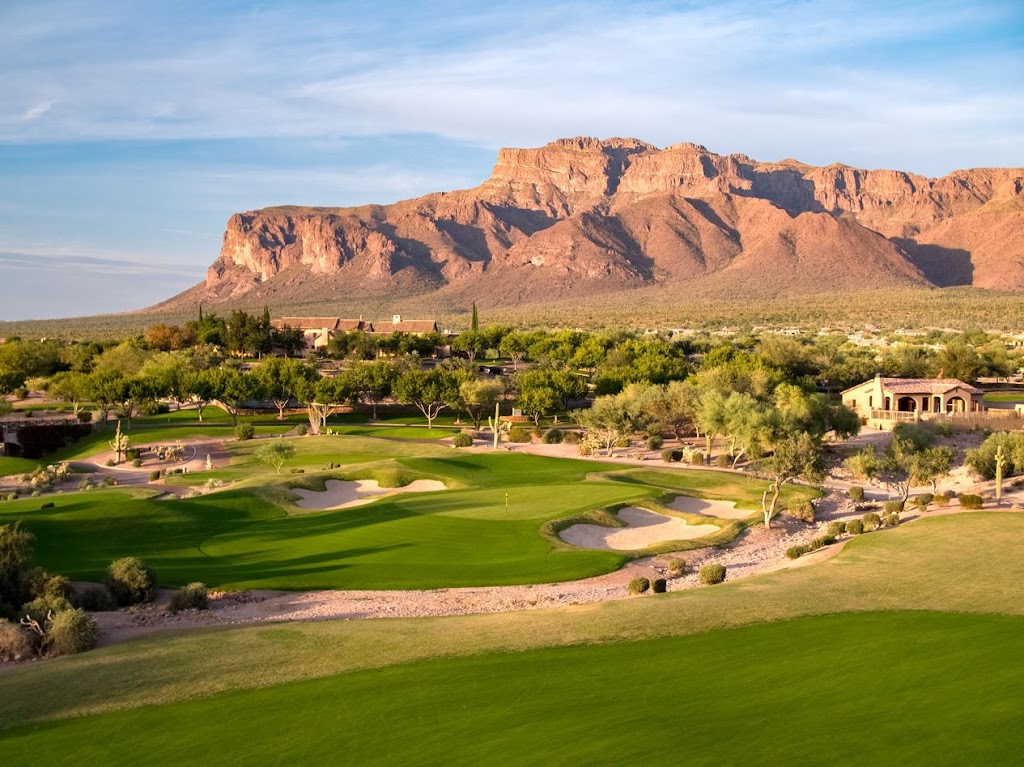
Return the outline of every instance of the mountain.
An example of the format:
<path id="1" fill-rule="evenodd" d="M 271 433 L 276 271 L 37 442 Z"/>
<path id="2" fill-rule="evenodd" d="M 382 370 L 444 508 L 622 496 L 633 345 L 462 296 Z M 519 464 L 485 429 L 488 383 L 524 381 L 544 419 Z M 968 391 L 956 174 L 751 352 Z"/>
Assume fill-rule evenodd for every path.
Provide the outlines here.
<path id="1" fill-rule="evenodd" d="M 500 306 L 658 285 L 682 300 L 691 294 L 768 296 L 894 288 L 965 285 L 1024 289 L 1024 169 L 972 169 L 933 179 L 901 171 L 859 169 L 839 164 L 816 168 L 791 159 L 767 164 L 740 154 L 718 155 L 697 144 L 683 143 L 660 149 L 636 139 L 572 138 L 533 149 L 500 149 L 491 177 L 474 189 L 431 194 L 393 204 L 343 208 L 276 207 L 232 215 L 227 226 L 220 255 L 208 269 L 206 281 L 154 308 L 183 309 L 199 303 L 289 303 L 432 294 L 447 300 L 485 300 Z"/>

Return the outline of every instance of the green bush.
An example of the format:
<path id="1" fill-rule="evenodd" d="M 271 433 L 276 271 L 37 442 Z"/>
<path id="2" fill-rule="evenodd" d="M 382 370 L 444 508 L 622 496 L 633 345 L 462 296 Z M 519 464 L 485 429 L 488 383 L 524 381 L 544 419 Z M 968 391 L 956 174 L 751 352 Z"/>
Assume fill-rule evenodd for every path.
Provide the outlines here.
<path id="1" fill-rule="evenodd" d="M 30 658 L 35 654 L 32 640 L 28 633 L 18 625 L 0 617 L 0 661 L 15 661 Z"/>
<path id="2" fill-rule="evenodd" d="M 728 468 L 731 464 L 730 458 L 726 454 L 721 454 L 715 457 L 715 466 L 719 468 Z"/>
<path id="3" fill-rule="evenodd" d="M 681 450 L 675 449 L 663 449 L 661 452 L 661 458 L 666 462 L 678 462 L 682 460 L 683 454 Z"/>
<path id="4" fill-rule="evenodd" d="M 707 564 L 701 566 L 699 572 L 699 579 L 702 584 L 707 585 L 711 585 L 721 583 L 726 579 L 726 566 L 719 564 Z"/>
<path id="5" fill-rule="evenodd" d="M 861 535 L 864 531 L 864 524 L 862 520 L 851 520 L 846 523 L 846 532 L 851 535 Z"/>
<path id="6" fill-rule="evenodd" d="M 473 439 L 471 435 L 464 432 L 460 432 L 454 436 L 452 444 L 457 448 L 470 447 L 473 443 Z"/>
<path id="7" fill-rule="evenodd" d="M 844 521 L 833 521 L 829 523 L 827 530 L 829 535 L 837 536 L 846 532 L 847 530 L 847 523 Z"/>
<path id="8" fill-rule="evenodd" d="M 254 436 L 255 431 L 254 426 L 250 423 L 241 423 L 236 426 L 234 431 L 236 439 L 239 441 L 244 441 L 251 440 Z"/>
<path id="9" fill-rule="evenodd" d="M 862 517 L 863 528 L 868 531 L 873 530 L 879 527 L 881 523 L 880 516 L 876 513 L 873 512 L 869 513 L 865 513 Z"/>
<path id="10" fill-rule="evenodd" d="M 660 435 L 649 435 L 646 440 L 647 447 L 651 450 L 657 450 L 661 449 L 664 443 L 664 438 Z"/>
<path id="11" fill-rule="evenodd" d="M 695 451 L 690 454 L 690 465 L 703 465 L 705 462 L 705 457 L 703 453 L 699 451 Z"/>
<path id="12" fill-rule="evenodd" d="M 564 438 L 562 430 L 557 428 L 552 428 L 543 434 L 542 441 L 545 444 L 558 444 L 562 443 Z"/>
<path id="13" fill-rule="evenodd" d="M 173 615 L 183 610 L 208 610 L 208 590 L 202 582 L 195 582 L 187 585 L 175 593 L 170 600 L 169 609 Z"/>
<path id="14" fill-rule="evenodd" d="M 835 536 L 826 534 L 826 535 L 816 537 L 811 541 L 810 546 L 812 550 L 816 550 L 828 545 L 834 544 L 837 541 Z"/>
<path id="15" fill-rule="evenodd" d="M 582 441 L 581 433 L 578 431 L 572 430 L 563 432 L 563 441 L 568 444 L 578 444 Z"/>
<path id="16" fill-rule="evenodd" d="M 959 501 L 961 508 L 968 509 L 981 509 L 984 501 L 980 495 L 968 494 L 963 494 L 959 496 Z"/>
<path id="17" fill-rule="evenodd" d="M 45 646 L 49 653 L 56 655 L 64 655 L 73 654 L 89 650 L 95 647 L 97 638 L 97 628 L 95 620 L 80 609 L 70 609 L 57 614 L 50 623 L 46 631 Z"/>
<path id="18" fill-rule="evenodd" d="M 155 598 L 157 590 L 157 580 L 154 571 L 150 568 L 140 559 L 136 557 L 126 557 L 114 561 L 108 568 L 105 584 L 115 602 L 120 606 L 124 606 L 151 601 Z"/>
<path id="19" fill-rule="evenodd" d="M 863 501 L 865 494 L 863 487 L 857 486 L 851 486 L 848 491 L 848 497 L 852 500 L 856 502 Z"/>
<path id="20" fill-rule="evenodd" d="M 161 477 L 161 470 L 154 470 L 149 473 L 149 481 L 152 482 L 158 481 Z"/>
<path id="21" fill-rule="evenodd" d="M 87 589 L 76 599 L 76 606 L 90 612 L 100 612 L 114 610 L 117 606 L 109 591 L 105 587 L 99 586 L 95 586 Z"/>
<path id="22" fill-rule="evenodd" d="M 932 498 L 932 502 L 938 507 L 946 507 L 949 502 L 949 496 L 945 494 L 935 494 Z"/>
<path id="23" fill-rule="evenodd" d="M 50 509 L 55 507 L 55 503 L 51 501 L 49 502 L 45 502 L 41 504 L 40 508 L 41 510 Z"/>
<path id="24" fill-rule="evenodd" d="M 509 442 L 516 443 L 527 443 L 531 441 L 530 431 L 522 427 L 514 427 L 509 430 L 507 439 Z"/>
<path id="25" fill-rule="evenodd" d="M 796 559 L 810 551 L 810 547 L 802 544 L 800 545 L 796 545 L 788 548 L 785 553 L 788 559 Z"/>
<path id="26" fill-rule="evenodd" d="M 628 588 L 629 593 L 634 594 L 641 594 L 647 591 L 650 586 L 650 581 L 644 577 L 634 577 L 629 581 Z"/>
<path id="27" fill-rule="evenodd" d="M 295 429 L 297 436 L 306 436 L 308 431 L 308 427 L 303 424 L 299 424 Z"/>
<path id="28" fill-rule="evenodd" d="M 18 612 L 19 616 L 27 616 L 36 621 L 42 626 L 50 615 L 55 615 L 73 609 L 70 601 L 61 596 L 49 595 L 44 595 L 24 604 Z"/>
<path id="29" fill-rule="evenodd" d="M 886 516 L 884 522 L 886 527 L 893 527 L 898 526 L 900 522 L 900 518 L 898 513 L 894 512 Z"/>
<path id="30" fill-rule="evenodd" d="M 687 567 L 687 563 L 685 559 L 679 558 L 672 558 L 668 564 L 668 570 L 670 575 L 674 577 L 678 577 L 685 574 Z"/>
<path id="31" fill-rule="evenodd" d="M 651 585 L 651 589 L 653 593 L 665 593 L 667 590 L 667 583 L 666 579 L 662 578 L 657 578 L 652 581 Z"/>
<path id="32" fill-rule="evenodd" d="M 61 575 L 53 575 L 40 568 L 34 568 L 28 574 L 29 593 L 35 598 L 44 597 L 70 600 L 74 596 L 74 591 L 68 579 Z"/>
<path id="33" fill-rule="evenodd" d="M 813 522 L 815 517 L 815 510 L 813 504 L 808 500 L 794 500 L 789 503 L 787 507 L 787 515 L 808 523 Z"/>
<path id="34" fill-rule="evenodd" d="M 886 500 L 883 506 L 883 514 L 887 515 L 894 513 L 898 513 L 904 510 L 904 502 L 896 499 Z"/>
<path id="35" fill-rule="evenodd" d="M 933 494 L 922 494 L 915 497 L 914 500 L 915 505 L 922 511 L 926 510 L 928 504 L 932 502 L 933 498 Z"/>

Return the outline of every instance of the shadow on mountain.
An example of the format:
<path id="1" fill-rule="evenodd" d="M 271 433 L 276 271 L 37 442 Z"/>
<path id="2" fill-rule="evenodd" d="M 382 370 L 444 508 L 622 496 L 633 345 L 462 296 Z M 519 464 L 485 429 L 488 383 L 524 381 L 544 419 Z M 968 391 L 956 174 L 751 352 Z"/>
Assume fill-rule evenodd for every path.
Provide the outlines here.
<path id="1" fill-rule="evenodd" d="M 905 250 L 909 256 L 912 263 L 919 268 L 932 283 L 939 287 L 948 287 L 969 285 L 973 284 L 974 270 L 971 254 L 968 250 L 948 248 L 932 244 L 920 244 L 909 238 L 890 238 L 893 242 Z"/>

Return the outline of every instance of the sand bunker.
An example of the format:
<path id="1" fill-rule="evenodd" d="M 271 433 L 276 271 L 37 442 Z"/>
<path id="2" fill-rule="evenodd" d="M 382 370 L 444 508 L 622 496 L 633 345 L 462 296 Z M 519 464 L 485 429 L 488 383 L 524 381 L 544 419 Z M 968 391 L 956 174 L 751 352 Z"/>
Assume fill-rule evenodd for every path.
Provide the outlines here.
<path id="1" fill-rule="evenodd" d="M 413 492 L 427 492 L 445 490 L 446 486 L 441 481 L 420 479 L 400 487 L 382 488 L 376 480 L 365 480 L 345 481 L 332 479 L 325 482 L 325 491 L 316 491 L 299 488 L 294 488 L 290 490 L 301 499 L 295 502 L 300 508 L 322 510 L 346 508 L 370 503 L 385 495 Z"/>
<path id="2" fill-rule="evenodd" d="M 686 513 L 692 513 L 727 519 L 744 519 L 757 512 L 747 509 L 735 509 L 735 502 L 715 500 L 708 500 L 685 496 L 680 496 L 665 505 L 674 510 Z"/>
<path id="3" fill-rule="evenodd" d="M 629 526 L 624 528 L 612 528 L 587 524 L 573 525 L 560 533 L 560 537 L 566 542 L 583 548 L 603 550 L 635 550 L 666 541 L 695 539 L 718 532 L 720 528 L 713 524 L 690 525 L 683 519 L 667 516 L 636 507 L 625 507 L 618 512 L 617 517 Z"/>

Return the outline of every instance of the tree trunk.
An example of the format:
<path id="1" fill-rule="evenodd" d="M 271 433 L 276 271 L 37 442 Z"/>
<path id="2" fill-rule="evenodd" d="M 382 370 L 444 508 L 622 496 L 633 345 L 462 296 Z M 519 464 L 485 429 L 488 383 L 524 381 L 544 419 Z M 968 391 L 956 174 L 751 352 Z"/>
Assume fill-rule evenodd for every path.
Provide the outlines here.
<path id="1" fill-rule="evenodd" d="M 764 517 L 764 523 L 766 528 L 771 529 L 771 520 L 775 515 L 777 502 L 781 492 L 781 481 L 777 478 L 764 492 L 762 496 L 762 509 Z M 770 505 L 766 503 L 769 491 L 773 492 Z"/>

